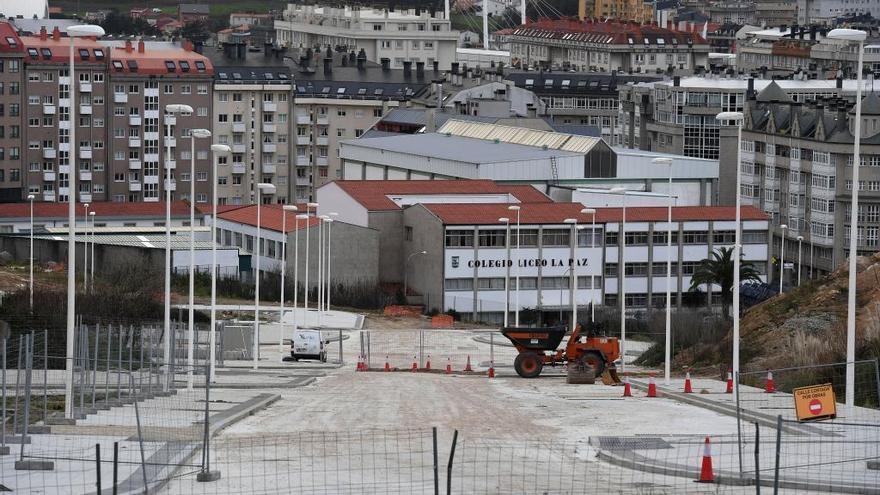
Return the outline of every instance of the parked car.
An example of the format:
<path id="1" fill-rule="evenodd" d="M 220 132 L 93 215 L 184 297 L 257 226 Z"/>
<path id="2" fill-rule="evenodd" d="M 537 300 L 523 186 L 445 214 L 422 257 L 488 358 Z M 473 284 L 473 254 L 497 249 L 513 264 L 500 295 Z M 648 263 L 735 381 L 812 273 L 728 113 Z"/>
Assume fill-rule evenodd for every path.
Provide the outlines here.
<path id="1" fill-rule="evenodd" d="M 291 345 L 291 358 L 295 361 L 302 359 L 314 359 L 323 362 L 327 362 L 327 357 L 326 346 L 327 342 L 320 331 L 309 329 L 299 329 L 294 333 Z"/>

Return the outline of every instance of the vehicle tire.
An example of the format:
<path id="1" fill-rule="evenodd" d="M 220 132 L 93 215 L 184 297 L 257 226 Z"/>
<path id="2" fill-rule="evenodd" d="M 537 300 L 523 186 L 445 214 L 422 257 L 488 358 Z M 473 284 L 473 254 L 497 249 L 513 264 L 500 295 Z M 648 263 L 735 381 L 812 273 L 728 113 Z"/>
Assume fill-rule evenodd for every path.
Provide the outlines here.
<path id="1" fill-rule="evenodd" d="M 543 367 L 543 362 L 541 358 L 537 353 L 531 352 L 524 352 L 517 355 L 514 362 L 514 366 L 515 370 L 520 377 L 527 378 L 534 378 L 539 376 Z"/>
<path id="2" fill-rule="evenodd" d="M 600 352 L 594 351 L 587 351 L 578 361 L 584 365 L 593 369 L 595 377 L 599 377 L 604 372 L 605 366 L 605 361 Z"/>

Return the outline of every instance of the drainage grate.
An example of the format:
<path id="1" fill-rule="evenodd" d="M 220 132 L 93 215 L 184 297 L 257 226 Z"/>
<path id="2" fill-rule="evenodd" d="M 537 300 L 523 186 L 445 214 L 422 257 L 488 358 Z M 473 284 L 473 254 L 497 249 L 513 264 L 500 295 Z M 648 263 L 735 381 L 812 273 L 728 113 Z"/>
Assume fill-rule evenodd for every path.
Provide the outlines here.
<path id="1" fill-rule="evenodd" d="M 668 449 L 672 447 L 666 441 L 658 437 L 597 437 L 600 449 L 609 450 L 645 450 Z"/>

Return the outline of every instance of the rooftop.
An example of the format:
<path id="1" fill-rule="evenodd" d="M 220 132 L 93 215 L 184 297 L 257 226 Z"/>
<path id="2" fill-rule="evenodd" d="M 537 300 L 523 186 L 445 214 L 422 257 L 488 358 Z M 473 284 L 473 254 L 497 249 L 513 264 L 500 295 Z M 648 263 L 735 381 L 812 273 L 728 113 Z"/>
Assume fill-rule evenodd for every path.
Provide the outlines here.
<path id="1" fill-rule="evenodd" d="M 685 44 L 689 43 L 698 44 L 705 44 L 706 40 L 698 33 L 689 31 L 682 31 L 666 29 L 655 25 L 643 25 L 633 22 L 619 22 L 614 20 L 600 21 L 586 20 L 582 21 L 569 19 L 542 19 L 524 25 L 513 29 L 512 36 L 517 36 L 547 39 L 556 39 L 568 42 L 582 42 L 600 44 L 640 44 L 648 45 Z"/>
<path id="2" fill-rule="evenodd" d="M 838 88 L 836 79 L 824 80 L 819 79 L 801 80 L 778 79 L 774 80 L 764 79 L 754 79 L 754 88 L 758 93 L 773 82 L 786 92 L 798 92 L 824 91 L 833 92 Z M 748 86 L 748 78 L 740 78 L 698 77 L 681 77 L 678 87 L 685 89 L 725 90 L 745 92 Z M 843 91 L 849 93 L 855 93 L 857 87 L 855 79 L 846 79 L 842 81 Z M 865 91 L 880 91 L 880 79 L 876 80 L 867 80 L 863 81 Z M 668 79 L 663 81 L 634 83 L 640 85 L 652 86 L 659 84 L 666 86 L 673 86 L 673 81 Z"/>
<path id="3" fill-rule="evenodd" d="M 439 134 L 476 138 L 493 142 L 521 145 L 526 145 L 533 149 L 538 149 L 544 151 L 552 150 L 567 151 L 580 154 L 590 152 L 595 146 L 608 146 L 601 138 L 521 127 L 490 123 L 460 121 L 452 119 L 448 121 L 438 130 Z"/>
<path id="4" fill-rule="evenodd" d="M 285 221 L 284 216 L 284 211 L 281 205 L 273 204 L 275 205 L 263 205 L 260 209 L 260 225 L 261 229 L 273 230 L 279 232 L 292 232 L 296 230 L 318 225 L 321 219 L 311 216 L 308 221 L 302 220 L 297 222 L 295 217 L 297 212 L 287 212 L 287 217 Z M 218 212 L 218 219 L 239 223 L 252 226 L 257 226 L 257 205 L 249 205 L 228 210 L 224 212 Z"/>
<path id="5" fill-rule="evenodd" d="M 139 202 L 135 203 L 101 202 L 95 202 L 90 205 L 89 210 L 96 212 L 96 217 L 104 218 L 109 217 L 129 217 L 133 218 L 154 217 L 165 217 L 166 202 Z M 34 218 L 68 218 L 68 203 L 34 202 Z M 30 218 L 30 205 L 27 201 L 17 203 L 0 203 L 0 218 Z M 184 201 L 176 201 L 171 203 L 171 213 L 173 217 L 188 217 L 190 208 L 189 203 Z M 81 202 L 77 207 L 76 215 L 84 216 L 85 208 Z M 197 215 L 203 213 L 197 205 L 196 210 Z"/>
<path id="6" fill-rule="evenodd" d="M 600 93 L 617 92 L 617 86 L 631 82 L 647 82 L 661 80 L 663 76 L 597 73 L 584 72 L 580 73 L 554 72 L 530 72 L 512 72 L 506 75 L 505 79 L 512 81 L 516 86 L 528 89 L 540 94 L 557 94 L 562 95 L 569 94 Z"/>
<path id="7" fill-rule="evenodd" d="M 368 210 L 377 211 L 399 210 L 402 208 L 388 197 L 392 195 L 452 195 L 495 194 L 504 193 L 513 195 L 519 201 L 525 203 L 548 203 L 552 200 L 533 187 L 526 185 L 502 185 L 490 180 L 444 180 L 428 181 L 412 180 L 350 181 L 342 180 L 332 182 Z"/>
<path id="8" fill-rule="evenodd" d="M 510 217 L 509 204 L 505 203 L 497 204 L 479 204 L 477 209 L 471 204 L 426 204 L 422 205 L 446 225 L 499 225 L 498 218 Z M 581 224 L 592 223 L 592 215 L 579 213 L 586 206 L 581 203 L 520 203 L 520 224 L 563 224 L 565 219 L 574 218 Z M 693 221 L 719 221 L 735 219 L 735 207 L 721 206 L 672 207 L 672 217 L 674 222 Z M 631 207 L 626 210 L 626 222 L 666 222 L 668 213 L 666 207 Z M 622 221 L 623 208 L 596 208 L 596 223 L 618 223 Z M 768 216 L 753 206 L 743 206 L 741 213 L 742 220 L 767 220 Z"/>

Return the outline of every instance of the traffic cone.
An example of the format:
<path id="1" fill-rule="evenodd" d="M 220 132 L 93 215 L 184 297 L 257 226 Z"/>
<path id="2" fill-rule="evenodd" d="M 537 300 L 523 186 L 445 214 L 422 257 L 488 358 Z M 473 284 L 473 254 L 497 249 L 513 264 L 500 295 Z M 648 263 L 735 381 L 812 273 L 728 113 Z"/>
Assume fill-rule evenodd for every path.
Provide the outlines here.
<path id="1" fill-rule="evenodd" d="M 649 375 L 649 382 L 647 394 L 647 397 L 652 398 L 653 398 L 657 397 L 657 393 L 656 386 L 653 375 Z"/>
<path id="2" fill-rule="evenodd" d="M 726 392 L 724 393 L 730 394 L 734 393 L 733 392 L 733 385 L 732 372 L 733 371 L 729 370 L 727 376 Z"/>
<path id="3" fill-rule="evenodd" d="M 411 370 L 413 372 L 417 372 L 418 370 L 418 364 L 416 360 L 417 359 L 415 355 L 414 357 Z"/>
<path id="4" fill-rule="evenodd" d="M 628 377 L 624 376 L 624 388 L 623 397 L 632 397 L 631 390 L 631 386 L 629 382 Z"/>
<path id="5" fill-rule="evenodd" d="M 765 388 L 765 392 L 768 393 L 775 393 L 776 391 L 775 383 L 772 372 L 768 370 Z"/>
<path id="6" fill-rule="evenodd" d="M 494 363 L 493 361 L 490 361 L 490 366 L 488 372 L 488 377 L 491 378 L 495 378 Z"/>
<path id="7" fill-rule="evenodd" d="M 446 374 L 450 374 L 452 373 L 451 358 L 448 357 L 447 360 L 446 370 Z"/>
<path id="8" fill-rule="evenodd" d="M 471 364 L 471 362 L 470 355 L 468 355 L 465 369 L 463 370 L 466 372 L 472 372 L 473 370 Z"/>
<path id="9" fill-rule="evenodd" d="M 386 355 L 386 359 L 384 367 L 384 371 L 386 372 L 390 372 L 391 370 L 388 355 Z"/>
<path id="10" fill-rule="evenodd" d="M 431 369 L 431 359 L 430 355 L 428 355 L 425 367 L 425 370 L 430 371 Z"/>
<path id="11" fill-rule="evenodd" d="M 695 481 L 702 483 L 714 483 L 714 476 L 712 464 L 710 440 L 706 435 L 700 475 L 698 480 Z"/>
<path id="12" fill-rule="evenodd" d="M 686 375 L 684 387 L 684 393 L 693 393 L 690 374 L 689 375 L 689 371 L 686 371 Z"/>
<path id="13" fill-rule="evenodd" d="M 364 371 L 364 365 L 361 354 L 358 354 L 358 359 L 356 369 L 356 371 L 361 372 L 359 371 Z"/>

